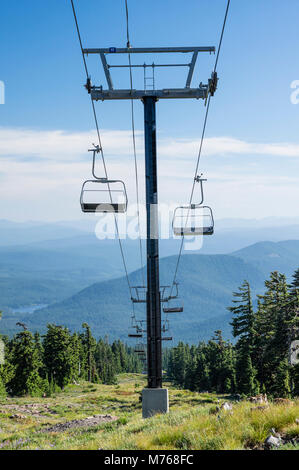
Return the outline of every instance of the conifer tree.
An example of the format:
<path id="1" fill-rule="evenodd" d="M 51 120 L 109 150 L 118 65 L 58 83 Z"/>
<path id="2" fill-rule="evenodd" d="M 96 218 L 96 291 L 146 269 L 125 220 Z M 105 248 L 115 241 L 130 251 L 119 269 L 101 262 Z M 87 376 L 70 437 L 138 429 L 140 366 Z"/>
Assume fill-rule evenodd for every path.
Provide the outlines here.
<path id="1" fill-rule="evenodd" d="M 298 268 L 293 275 L 293 280 L 291 286 L 292 286 L 292 290 L 295 291 L 299 291 L 299 268 Z"/>
<path id="2" fill-rule="evenodd" d="M 114 363 L 114 357 L 111 346 L 108 344 L 107 340 L 100 339 L 96 347 L 95 356 L 96 364 L 100 380 L 105 384 L 109 385 L 116 383 L 116 373 Z"/>
<path id="3" fill-rule="evenodd" d="M 274 373 L 277 369 L 282 361 L 288 356 L 289 348 L 289 326 L 288 326 L 290 311 L 290 306 L 288 290 L 285 276 L 276 271 L 270 274 L 270 279 L 265 282 L 266 291 L 264 295 L 259 296 L 259 306 L 256 318 L 256 365 L 258 373 L 258 378 L 262 386 L 264 386 L 269 393 L 274 393 L 275 388 L 274 381 Z"/>
<path id="4" fill-rule="evenodd" d="M 79 378 L 81 374 L 81 364 L 80 360 L 82 352 L 83 347 L 79 336 L 76 332 L 71 337 L 72 360 L 71 377 L 71 381 L 76 382 Z"/>
<path id="5" fill-rule="evenodd" d="M 47 334 L 45 335 L 43 344 L 44 350 L 44 362 L 49 382 L 53 382 L 63 389 L 72 380 L 73 366 L 74 368 L 73 359 L 72 340 L 68 329 L 64 327 L 50 324 L 47 327 Z"/>
<path id="6" fill-rule="evenodd" d="M 209 371 L 207 361 L 207 359 L 201 346 L 197 352 L 196 363 L 195 375 L 194 378 L 195 390 L 199 392 L 208 391 L 210 390 L 210 384 Z"/>
<path id="7" fill-rule="evenodd" d="M 85 348 L 86 352 L 87 359 L 86 368 L 87 366 L 88 380 L 90 382 L 97 383 L 98 381 L 98 374 L 97 374 L 95 358 L 94 356 L 96 348 L 96 340 L 93 338 L 90 327 L 87 323 L 83 323 L 82 328 L 86 329 L 85 334 L 83 338 L 83 344 Z"/>
<path id="8" fill-rule="evenodd" d="M 173 369 L 174 383 L 179 387 L 183 387 L 185 383 L 187 368 L 187 358 L 189 351 L 189 346 L 184 344 L 183 342 L 179 342 L 177 347 L 175 348 L 173 360 Z"/>
<path id="9" fill-rule="evenodd" d="M 195 376 L 197 367 L 197 353 L 196 348 L 195 346 L 191 346 L 189 354 L 187 358 L 187 362 L 185 378 L 184 388 L 194 391 L 196 390 Z"/>
<path id="10" fill-rule="evenodd" d="M 287 359 L 283 359 L 278 366 L 273 375 L 273 380 L 271 388 L 271 392 L 273 396 L 277 397 L 288 398 L 291 392 L 290 383 L 289 365 Z"/>
<path id="11" fill-rule="evenodd" d="M 255 376 L 255 372 L 252 363 L 249 349 L 243 344 L 238 350 L 236 369 L 237 391 L 242 394 L 247 395 L 252 395 L 258 391 Z"/>
<path id="12" fill-rule="evenodd" d="M 37 396 L 43 394 L 44 384 L 39 374 L 39 370 L 41 366 L 39 359 L 38 351 L 36 348 L 33 336 L 29 331 L 22 331 L 16 335 L 13 341 L 13 346 L 11 360 L 14 367 L 14 375 L 8 385 L 9 388 L 12 394 L 18 396 L 22 396 L 28 394 L 33 396 Z"/>
<path id="13" fill-rule="evenodd" d="M 236 300 L 233 300 L 234 306 L 227 309 L 233 314 L 233 318 L 231 324 L 233 328 L 233 336 L 238 339 L 238 346 L 247 348 L 251 355 L 253 346 L 254 338 L 254 322 L 255 316 L 252 303 L 251 290 L 248 281 L 244 281 L 240 288 L 238 292 L 233 293 L 233 295 Z"/>
<path id="14" fill-rule="evenodd" d="M 5 397 L 7 393 L 6 392 L 5 384 L 4 384 L 1 374 L 0 375 L 0 398 L 1 398 Z"/>
<path id="15" fill-rule="evenodd" d="M 212 339 L 208 343 L 205 349 L 205 355 L 208 361 L 209 366 L 209 376 L 211 389 L 219 393 L 223 393 L 225 389 L 225 383 L 228 384 L 227 378 L 230 379 L 232 388 L 234 388 L 235 379 L 234 376 L 234 356 L 232 350 L 232 345 L 228 342 L 224 341 L 221 330 L 216 330 Z"/>

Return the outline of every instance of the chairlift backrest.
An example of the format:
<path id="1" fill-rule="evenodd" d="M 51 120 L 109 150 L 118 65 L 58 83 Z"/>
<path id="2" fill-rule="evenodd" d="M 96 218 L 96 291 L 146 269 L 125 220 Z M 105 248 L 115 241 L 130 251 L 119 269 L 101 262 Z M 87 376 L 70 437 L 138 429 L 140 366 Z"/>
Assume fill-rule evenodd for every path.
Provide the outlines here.
<path id="1" fill-rule="evenodd" d="M 212 209 L 208 206 L 188 205 L 190 206 L 183 206 L 176 208 L 174 213 L 173 224 L 173 231 L 175 235 L 180 236 L 210 235 L 214 234 L 214 219 Z"/>
<path id="2" fill-rule="evenodd" d="M 132 286 L 132 294 L 131 299 L 133 303 L 146 303 L 146 295 L 147 287 L 145 286 Z"/>
<path id="3" fill-rule="evenodd" d="M 163 308 L 163 312 L 168 314 L 171 313 L 181 313 L 185 310 L 184 309 L 182 302 L 178 299 L 173 299 L 168 302 L 167 306 L 164 306 Z"/>
<path id="4" fill-rule="evenodd" d="M 177 236 L 213 235 L 214 231 L 214 219 L 212 209 L 208 206 L 203 206 L 204 199 L 203 182 L 207 181 L 206 179 L 202 179 L 202 174 L 195 177 L 195 183 L 200 183 L 200 199 L 198 203 L 177 207 L 175 210 L 173 220 L 173 233 Z"/>
<path id="5" fill-rule="evenodd" d="M 81 208 L 83 212 L 92 213 L 125 213 L 127 209 L 128 201 L 125 185 L 123 181 L 119 180 L 114 180 L 100 179 L 98 180 L 89 180 L 85 181 L 82 187 L 80 199 Z"/>
<path id="6" fill-rule="evenodd" d="M 128 199 L 125 185 L 122 180 L 114 180 L 97 176 L 95 171 L 96 155 L 101 152 L 100 146 L 98 146 L 91 150 L 93 154 L 92 174 L 95 178 L 92 180 L 88 180 L 83 183 L 80 199 L 81 208 L 83 212 L 92 213 L 125 213 L 127 209 Z"/>

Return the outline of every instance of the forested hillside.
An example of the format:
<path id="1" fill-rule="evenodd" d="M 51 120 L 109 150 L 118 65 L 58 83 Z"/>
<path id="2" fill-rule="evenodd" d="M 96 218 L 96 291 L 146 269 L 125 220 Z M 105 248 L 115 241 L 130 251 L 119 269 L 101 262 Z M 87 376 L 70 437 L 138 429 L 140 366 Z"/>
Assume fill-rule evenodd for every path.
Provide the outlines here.
<path id="1" fill-rule="evenodd" d="M 237 393 L 247 395 L 255 395 L 263 392 L 275 397 L 299 396 L 299 349 L 294 349 L 294 342 L 299 340 L 299 269 L 294 276 L 292 284 L 288 286 L 284 275 L 280 274 L 276 271 L 272 273 L 270 279 L 266 281 L 264 294 L 258 297 L 258 307 L 254 308 L 252 295 L 249 283 L 246 280 L 234 294 L 233 304 L 229 309 L 232 314 L 232 319 L 231 323 L 233 335 L 237 340 L 236 345 L 224 340 L 221 331 L 216 331 L 214 337 L 207 343 L 202 342 L 197 346 L 191 346 L 180 342 L 177 347 L 168 351 L 164 359 L 169 378 L 178 386 L 195 391 L 215 391 L 219 393 Z"/>
<path id="2" fill-rule="evenodd" d="M 116 374 L 123 372 L 142 372 L 142 364 L 133 349 L 118 341 L 109 344 L 107 338 L 96 341 L 88 324 L 84 323 L 80 332 L 71 334 L 66 327 L 48 324 L 46 333 L 42 338 L 38 333 L 32 334 L 23 324 L 19 324 L 19 329 L 25 328 L 18 333 L 10 340 L 6 337 L 2 338 L 5 345 L 5 359 L 4 364 L 0 365 L 0 397 L 9 394 L 13 396 L 49 396 L 71 383 L 75 383 L 79 380 L 87 380 L 92 383 L 112 384 L 116 382 Z"/>
<path id="3" fill-rule="evenodd" d="M 200 341 L 192 345 L 184 344 L 181 340 L 175 348 L 164 349 L 164 367 L 170 380 L 177 386 L 199 392 L 206 391 L 210 392 L 249 395 L 266 393 L 274 397 L 286 398 L 299 395 L 299 362 L 296 358 L 299 350 L 293 354 L 291 350 L 293 342 L 299 340 L 299 268 L 294 274 L 292 283 L 288 285 L 285 276 L 275 271 L 266 282 L 263 294 L 258 296 L 257 308 L 254 307 L 250 283 L 246 280 L 234 293 L 229 310 L 232 314 L 231 327 L 233 336 L 236 340 L 235 345 L 224 339 L 221 330 L 216 330 L 212 338 L 207 342 Z M 2 395 L 7 393 L 19 396 L 29 394 L 34 395 L 51 394 L 57 387 L 61 388 L 80 379 L 96 383 L 114 383 L 116 374 L 122 372 L 141 372 L 143 366 L 134 350 L 118 340 L 109 345 L 108 338 L 98 340 L 94 338 L 89 324 L 83 322 L 80 333 L 72 333 L 64 326 L 48 323 L 45 335 L 41 338 L 39 333 L 32 334 L 23 323 L 18 323 L 18 327 L 25 329 L 11 339 L 4 337 L 5 347 L 5 362 L 0 367 L 0 388 Z"/>

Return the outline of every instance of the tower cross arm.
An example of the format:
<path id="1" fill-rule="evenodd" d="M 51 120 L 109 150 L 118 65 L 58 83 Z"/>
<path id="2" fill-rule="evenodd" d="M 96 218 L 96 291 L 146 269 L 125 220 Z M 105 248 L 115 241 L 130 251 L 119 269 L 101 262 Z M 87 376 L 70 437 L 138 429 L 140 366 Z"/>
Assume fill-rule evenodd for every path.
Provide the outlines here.
<path id="1" fill-rule="evenodd" d="M 146 96 L 154 97 L 159 100 L 162 99 L 181 99 L 185 98 L 194 99 L 207 99 L 209 90 L 208 85 L 202 85 L 197 88 L 173 88 L 157 90 L 147 90 L 146 92 L 143 90 L 120 89 L 114 90 L 105 90 L 100 87 L 93 87 L 90 92 L 92 99 L 96 101 L 115 100 L 125 100 L 138 99 L 142 100 Z"/>
<path id="2" fill-rule="evenodd" d="M 196 46 L 194 47 L 157 47 L 135 48 L 118 48 L 114 47 L 106 48 L 87 48 L 83 49 L 83 53 L 87 55 L 92 54 L 125 54 L 129 52 L 132 53 L 185 53 L 204 52 L 215 53 L 216 48 L 213 46 L 206 46 L 200 47 Z"/>

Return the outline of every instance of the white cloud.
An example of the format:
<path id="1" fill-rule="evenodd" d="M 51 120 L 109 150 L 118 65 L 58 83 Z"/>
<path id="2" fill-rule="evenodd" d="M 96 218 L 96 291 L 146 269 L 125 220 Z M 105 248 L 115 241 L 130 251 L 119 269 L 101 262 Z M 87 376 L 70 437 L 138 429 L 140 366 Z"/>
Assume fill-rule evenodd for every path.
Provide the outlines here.
<path id="1" fill-rule="evenodd" d="M 73 161 L 87 154 L 88 149 L 92 147 L 92 143 L 98 143 L 95 131 L 79 132 L 68 132 L 60 130 L 55 130 L 47 131 L 27 129 L 12 129 L 0 127 L 0 156 L 27 157 L 35 157 L 60 161 Z M 132 141 L 131 133 L 128 131 L 115 130 L 117 131 L 105 130 L 101 133 L 103 147 L 107 151 L 107 155 L 120 154 L 125 155 L 131 153 Z M 139 137 L 141 133 L 137 132 L 137 139 L 141 140 Z"/>
<path id="2" fill-rule="evenodd" d="M 52 130 L 46 131 L 30 129 L 16 129 L 0 127 L 0 156 L 35 157 L 57 160 L 57 159 L 71 161 L 86 154 L 93 142 L 97 143 L 97 137 L 95 131 L 77 132 L 68 132 L 61 130 Z M 226 136 L 205 138 L 203 153 L 208 156 L 237 155 L 263 155 L 289 157 L 299 157 L 299 144 L 293 143 L 269 143 L 249 142 L 234 138 Z M 181 139 L 160 137 L 158 144 L 159 155 L 168 157 L 195 158 L 200 143 L 199 139 Z M 104 151 L 108 155 L 120 156 L 132 154 L 132 136 L 130 130 L 103 130 L 101 134 Z M 138 152 L 143 152 L 143 131 L 136 131 L 137 148 Z"/>
<path id="3" fill-rule="evenodd" d="M 213 137 L 211 138 L 206 138 L 203 147 L 203 154 L 207 156 L 240 155 L 262 155 L 271 156 L 294 157 L 299 157 L 299 144 L 287 143 L 264 143 L 248 142 L 230 137 Z M 195 155 L 199 148 L 200 142 L 199 140 L 177 140 L 174 139 L 162 142 L 159 147 L 160 155 L 177 156 L 182 156 Z"/>
<path id="4" fill-rule="evenodd" d="M 72 219 L 80 217 L 79 197 L 82 181 L 91 177 L 91 154 L 86 151 L 97 138 L 94 132 L 41 131 L 29 129 L 12 129 L 0 128 L 0 197 L 1 203 L 0 218 L 57 220 L 62 219 Z M 269 158 L 267 166 L 261 162 L 260 155 L 289 157 L 299 157 L 299 145 L 287 143 L 281 144 L 271 143 L 265 144 L 248 142 L 228 137 L 215 137 L 206 139 L 203 151 L 204 171 L 209 180 L 206 186 L 206 202 L 214 207 L 218 217 L 262 217 L 274 215 L 293 215 L 298 212 L 299 186 L 298 171 L 290 170 L 286 164 L 273 167 Z M 189 199 L 199 142 L 195 140 L 167 139 L 162 136 L 159 139 L 159 196 L 161 202 L 186 203 Z M 136 200 L 131 131 L 112 131 L 107 130 L 102 133 L 103 145 L 107 159 L 108 173 L 110 177 L 123 179 L 126 183 L 130 202 Z M 144 183 L 143 132 L 137 131 L 137 145 L 141 195 L 144 200 Z M 222 156 L 241 156 L 245 158 L 227 159 Z M 220 156 L 215 160 L 205 156 Z M 99 165 L 99 174 L 103 169 Z"/>

